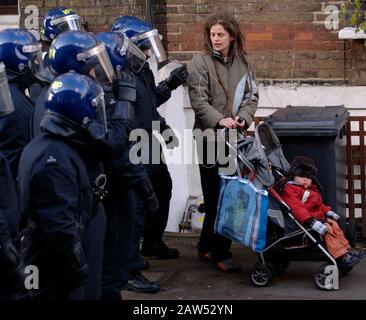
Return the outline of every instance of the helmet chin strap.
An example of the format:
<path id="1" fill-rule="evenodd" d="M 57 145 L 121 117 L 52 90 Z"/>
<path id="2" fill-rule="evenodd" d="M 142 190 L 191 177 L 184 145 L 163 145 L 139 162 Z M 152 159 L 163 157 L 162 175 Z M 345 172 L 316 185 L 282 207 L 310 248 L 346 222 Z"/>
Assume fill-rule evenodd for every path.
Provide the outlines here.
<path id="1" fill-rule="evenodd" d="M 14 83 L 19 86 L 23 89 L 26 89 L 30 87 L 35 83 L 38 81 L 38 80 L 30 70 L 28 70 L 24 73 L 20 73 L 9 70 L 6 70 L 7 77 L 9 82 Z"/>
<path id="2" fill-rule="evenodd" d="M 81 130 L 73 123 L 60 115 L 57 114 L 52 112 L 46 112 L 46 113 L 41 123 L 41 130 L 49 132 L 59 136 L 63 136 L 64 137 L 69 138 L 78 134 Z"/>

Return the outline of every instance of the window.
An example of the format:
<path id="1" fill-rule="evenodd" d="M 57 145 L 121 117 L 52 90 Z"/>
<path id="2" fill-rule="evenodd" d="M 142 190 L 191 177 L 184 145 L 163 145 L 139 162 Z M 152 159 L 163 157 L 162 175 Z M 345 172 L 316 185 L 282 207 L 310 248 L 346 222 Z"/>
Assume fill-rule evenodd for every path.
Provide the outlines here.
<path id="1" fill-rule="evenodd" d="M 0 7 L 0 15 L 17 15 L 18 13 L 18 0 L 1 0 Z"/>

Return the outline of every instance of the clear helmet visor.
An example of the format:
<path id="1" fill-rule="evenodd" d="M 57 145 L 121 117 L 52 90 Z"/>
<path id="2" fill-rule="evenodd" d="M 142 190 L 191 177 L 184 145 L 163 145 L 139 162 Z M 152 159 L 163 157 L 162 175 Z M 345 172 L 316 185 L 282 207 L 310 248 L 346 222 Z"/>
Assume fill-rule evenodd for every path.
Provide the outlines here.
<path id="1" fill-rule="evenodd" d="M 77 31 L 84 31 L 84 29 L 81 23 L 78 15 L 74 14 L 58 18 L 51 21 L 51 25 L 53 26 L 57 26 L 57 28 L 59 31 L 59 33 L 63 33 L 63 32 L 72 30 Z"/>
<path id="2" fill-rule="evenodd" d="M 44 66 L 42 56 L 42 45 L 39 43 L 32 45 L 27 45 L 23 46 L 22 50 L 25 55 L 26 53 L 29 57 L 28 66 L 29 68 L 34 74 L 43 70 Z"/>
<path id="3" fill-rule="evenodd" d="M 89 74 L 98 84 L 102 85 L 107 85 L 112 83 L 115 78 L 115 73 L 111 63 L 107 52 L 105 46 L 100 42 L 98 45 L 92 48 L 87 51 L 80 53 L 76 56 L 78 61 L 84 61 L 87 65 L 89 70 Z"/>
<path id="4" fill-rule="evenodd" d="M 121 56 L 125 57 L 130 70 L 136 73 L 140 72 L 146 61 L 146 56 L 126 35 L 124 38 L 124 42 L 120 51 Z"/>
<path id="5" fill-rule="evenodd" d="M 88 126 L 88 130 L 91 135 L 96 139 L 102 139 L 107 134 L 108 130 L 106 112 L 105 107 L 105 103 L 104 94 L 102 88 L 101 89 L 101 93 L 97 97 L 92 100 L 92 106 L 97 109 L 96 110 L 94 117 Z"/>
<path id="6" fill-rule="evenodd" d="M 10 113 L 14 111 L 14 107 L 9 87 L 5 69 L 5 66 L 3 62 L 0 62 L 0 116 Z"/>
<path id="7" fill-rule="evenodd" d="M 163 62 L 167 59 L 165 51 L 162 44 L 160 36 L 157 29 L 155 29 L 133 37 L 130 39 L 135 43 L 139 43 L 141 50 L 145 51 L 149 51 L 154 54 L 156 58 L 159 63 Z"/>

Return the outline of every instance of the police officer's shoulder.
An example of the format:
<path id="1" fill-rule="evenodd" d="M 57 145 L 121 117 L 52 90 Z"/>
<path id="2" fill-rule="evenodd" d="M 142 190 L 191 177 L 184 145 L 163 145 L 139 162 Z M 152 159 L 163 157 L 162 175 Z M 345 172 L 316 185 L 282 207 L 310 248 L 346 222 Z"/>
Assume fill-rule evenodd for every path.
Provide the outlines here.
<path id="1" fill-rule="evenodd" d="M 43 149 L 39 158 L 37 162 L 39 167 L 46 168 L 55 168 L 64 170 L 69 171 L 75 170 L 75 164 L 82 161 L 78 153 L 70 146 L 66 143 L 60 139 L 50 139 Z"/>

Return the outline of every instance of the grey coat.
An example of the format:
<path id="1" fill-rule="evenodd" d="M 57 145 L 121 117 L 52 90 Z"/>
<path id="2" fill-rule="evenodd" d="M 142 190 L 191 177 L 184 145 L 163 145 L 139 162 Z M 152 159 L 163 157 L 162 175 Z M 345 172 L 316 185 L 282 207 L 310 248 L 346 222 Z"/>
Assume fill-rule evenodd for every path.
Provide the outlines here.
<path id="1" fill-rule="evenodd" d="M 252 93 L 250 93 L 249 85 L 247 82 L 244 92 L 239 96 L 243 97 L 237 112 L 233 111 L 233 102 L 236 89 L 240 81 L 248 72 L 245 64 L 235 55 L 230 62 L 225 63 L 217 59 L 216 66 L 221 82 L 226 89 L 229 96 L 228 104 L 229 108 L 225 107 L 227 101 L 225 91 L 220 84 L 218 78 L 215 67 L 214 58 L 203 52 L 199 52 L 194 56 L 189 69 L 190 76 L 188 82 L 191 105 L 195 113 L 195 121 L 194 128 L 204 130 L 209 128 L 214 129 L 222 118 L 234 116 L 239 116 L 245 119 L 248 126 L 251 124 L 258 104 L 258 91 L 254 71 L 251 74 L 250 80 L 252 85 Z"/>

